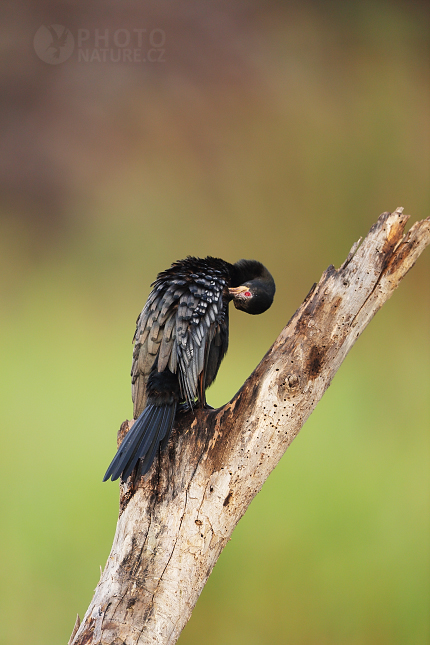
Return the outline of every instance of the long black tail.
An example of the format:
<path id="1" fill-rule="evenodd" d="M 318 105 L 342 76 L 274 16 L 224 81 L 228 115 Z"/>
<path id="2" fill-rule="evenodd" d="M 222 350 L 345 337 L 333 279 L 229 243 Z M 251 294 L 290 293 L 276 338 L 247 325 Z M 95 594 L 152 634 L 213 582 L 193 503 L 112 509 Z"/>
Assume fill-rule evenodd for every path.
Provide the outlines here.
<path id="1" fill-rule="evenodd" d="M 151 466 L 160 442 L 162 442 L 162 449 L 167 444 L 173 425 L 176 409 L 176 401 L 175 403 L 158 406 L 151 404 L 145 408 L 123 440 L 102 481 L 106 481 L 110 478 L 114 481 L 120 477 L 125 481 L 137 464 L 139 459 L 142 459 L 141 474 L 146 474 Z"/>

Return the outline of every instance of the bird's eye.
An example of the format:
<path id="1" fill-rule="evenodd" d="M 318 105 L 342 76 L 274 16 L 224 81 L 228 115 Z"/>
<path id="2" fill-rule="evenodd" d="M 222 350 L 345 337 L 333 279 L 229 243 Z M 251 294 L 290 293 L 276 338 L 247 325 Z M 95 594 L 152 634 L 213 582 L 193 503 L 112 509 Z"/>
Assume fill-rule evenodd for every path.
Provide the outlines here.
<path id="1" fill-rule="evenodd" d="M 252 295 L 250 291 L 245 291 L 243 295 L 247 297 L 251 297 L 251 295 Z"/>

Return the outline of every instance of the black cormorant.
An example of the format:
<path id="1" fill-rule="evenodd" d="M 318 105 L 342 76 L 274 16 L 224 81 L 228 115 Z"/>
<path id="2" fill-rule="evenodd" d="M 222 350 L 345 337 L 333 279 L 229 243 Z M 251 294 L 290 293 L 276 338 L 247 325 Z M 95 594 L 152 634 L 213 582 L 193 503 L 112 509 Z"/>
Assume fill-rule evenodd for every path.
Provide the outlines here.
<path id="1" fill-rule="evenodd" d="M 261 314 L 271 306 L 275 292 L 275 283 L 270 273 L 260 262 L 253 260 L 241 260 L 233 264 L 211 257 L 201 258 L 189 257 L 174 264 L 158 275 L 144 308 L 137 320 L 131 375 L 135 422 L 123 440 L 103 479 L 117 480 L 120 475 L 124 482 L 141 459 L 139 472 L 142 476 L 148 472 L 160 443 L 162 449 L 166 446 L 172 429 L 178 404 L 184 403 L 189 407 L 206 406 L 205 391 L 214 380 L 228 347 L 228 305 L 232 299 L 236 308 L 250 314 Z"/>

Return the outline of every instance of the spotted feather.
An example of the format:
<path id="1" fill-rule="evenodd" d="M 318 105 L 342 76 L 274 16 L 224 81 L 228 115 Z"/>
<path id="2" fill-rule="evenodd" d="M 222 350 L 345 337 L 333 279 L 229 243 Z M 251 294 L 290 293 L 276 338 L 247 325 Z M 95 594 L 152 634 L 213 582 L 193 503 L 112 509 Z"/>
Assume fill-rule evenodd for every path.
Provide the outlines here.
<path id="1" fill-rule="evenodd" d="M 169 269 L 159 275 L 153 285 L 153 289 L 138 319 L 134 337 L 135 345 L 131 374 L 135 418 L 141 413 L 146 403 L 146 384 L 154 364 L 160 373 L 166 369 L 178 374 L 182 399 L 192 406 L 198 395 L 198 381 L 204 370 L 205 356 L 210 352 L 210 345 L 224 319 L 227 302 L 222 299 L 228 285 L 230 264 L 209 257 L 205 261 L 189 258 L 181 263 L 176 263 Z M 209 259 L 213 265 L 208 267 Z"/>

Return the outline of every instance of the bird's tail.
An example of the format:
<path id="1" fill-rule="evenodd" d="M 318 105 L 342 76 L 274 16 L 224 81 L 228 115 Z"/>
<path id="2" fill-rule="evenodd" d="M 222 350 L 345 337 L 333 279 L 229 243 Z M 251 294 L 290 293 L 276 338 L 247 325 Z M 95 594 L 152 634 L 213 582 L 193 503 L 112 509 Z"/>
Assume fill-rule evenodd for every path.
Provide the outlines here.
<path id="1" fill-rule="evenodd" d="M 130 429 L 120 445 L 116 454 L 105 474 L 103 481 L 107 481 L 110 477 L 114 482 L 121 475 L 123 481 L 125 481 L 137 464 L 139 459 L 142 459 L 141 474 L 146 474 L 152 465 L 158 446 L 162 441 L 162 449 L 167 444 L 173 425 L 176 409 L 176 402 L 159 406 L 151 404 L 146 407 Z"/>

